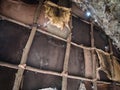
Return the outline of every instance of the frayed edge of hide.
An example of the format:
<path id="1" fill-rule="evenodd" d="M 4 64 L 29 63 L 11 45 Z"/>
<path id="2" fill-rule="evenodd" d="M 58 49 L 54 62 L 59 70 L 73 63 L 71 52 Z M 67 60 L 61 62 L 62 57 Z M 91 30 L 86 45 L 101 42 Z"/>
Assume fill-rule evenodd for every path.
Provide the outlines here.
<path id="1" fill-rule="evenodd" d="M 104 53 L 97 51 L 96 50 L 99 60 L 100 66 L 98 70 L 101 70 L 106 73 L 108 78 L 111 80 L 115 81 L 120 82 L 120 65 L 117 60 L 118 59 L 113 56 L 107 55 L 104 54 Z M 112 57 L 112 58 L 111 59 L 111 57 Z M 108 66 L 108 64 L 109 64 L 109 65 Z"/>
<path id="2" fill-rule="evenodd" d="M 49 1 L 46 1 L 44 7 L 45 5 L 45 17 L 49 19 L 50 20 L 50 24 L 51 24 L 57 27 L 58 29 L 59 27 L 62 31 L 65 26 L 69 29 L 69 24 L 68 24 L 70 20 L 71 12 L 70 14 L 71 9 L 69 8 L 64 7 L 60 6 L 57 5 Z"/>

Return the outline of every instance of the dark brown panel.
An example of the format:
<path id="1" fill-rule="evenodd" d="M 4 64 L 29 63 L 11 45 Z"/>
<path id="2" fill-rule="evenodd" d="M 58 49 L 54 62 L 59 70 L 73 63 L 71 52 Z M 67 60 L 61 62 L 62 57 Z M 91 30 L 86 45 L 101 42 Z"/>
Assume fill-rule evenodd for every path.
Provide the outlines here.
<path id="1" fill-rule="evenodd" d="M 107 36 L 106 35 L 102 30 L 98 29 L 96 28 L 98 27 L 94 27 L 94 35 L 95 43 L 95 47 L 96 47 L 100 49 L 105 50 L 105 48 L 108 48 L 109 49 L 109 45 Z M 108 51 L 109 51 L 110 50 L 108 50 Z"/>
<path id="2" fill-rule="evenodd" d="M 68 73 L 71 75 L 84 76 L 85 71 L 85 67 L 84 60 L 83 50 L 77 47 L 73 46 L 71 46 L 71 50 L 69 63 L 69 67 L 68 70 L 69 68 Z"/>
<path id="3" fill-rule="evenodd" d="M 68 83 L 67 90 L 80 90 L 78 89 L 79 87 L 80 80 L 68 79 Z"/>
<path id="4" fill-rule="evenodd" d="M 6 21 L 0 21 L 0 60 L 3 61 L 15 64 L 19 64 L 23 50 L 27 41 L 29 34 L 30 30 L 28 30 L 28 29 L 16 24 Z"/>
<path id="5" fill-rule="evenodd" d="M 48 36 L 42 34 L 38 32 L 37 33 L 33 42 L 33 44 L 31 48 L 30 53 L 29 55 L 27 64 L 31 66 L 36 67 L 41 69 L 50 70 L 61 72 L 62 72 L 63 63 L 65 51 L 66 47 L 65 42 L 58 40 Z"/>
<path id="6" fill-rule="evenodd" d="M 48 75 L 36 73 L 28 71 L 26 71 L 24 75 L 26 76 L 24 76 L 23 89 L 21 90 L 36 90 L 44 88 L 49 88 L 50 87 L 55 88 L 56 86 L 57 90 L 61 90 L 61 86 L 62 78 L 57 76 Z"/>
<path id="7" fill-rule="evenodd" d="M 4 67 L 1 67 L 0 65 L 0 90 L 12 90 L 12 89 L 14 82 L 14 81 L 16 70 Z"/>
<path id="8" fill-rule="evenodd" d="M 119 48 L 118 50 L 116 46 L 112 45 L 113 53 L 113 55 L 120 59 L 120 51 Z M 119 61 L 120 63 L 120 60 Z"/>
<path id="9" fill-rule="evenodd" d="M 68 79 L 68 85 L 67 90 L 85 90 L 82 88 L 86 88 L 86 90 L 93 90 L 92 87 L 92 83 L 85 81 L 78 80 L 72 79 Z M 82 85 L 81 86 L 81 84 L 82 84 Z"/>
<path id="10" fill-rule="evenodd" d="M 87 24 L 81 21 L 80 19 L 73 17 L 72 20 L 73 25 L 72 34 L 72 41 L 78 44 L 82 44 L 86 46 L 90 46 L 91 45 L 90 42 L 90 25 Z"/>
<path id="11" fill-rule="evenodd" d="M 98 83 L 97 88 L 98 86 L 98 90 L 113 90 L 113 87 L 112 89 L 111 85 L 106 84 L 102 84 Z"/>

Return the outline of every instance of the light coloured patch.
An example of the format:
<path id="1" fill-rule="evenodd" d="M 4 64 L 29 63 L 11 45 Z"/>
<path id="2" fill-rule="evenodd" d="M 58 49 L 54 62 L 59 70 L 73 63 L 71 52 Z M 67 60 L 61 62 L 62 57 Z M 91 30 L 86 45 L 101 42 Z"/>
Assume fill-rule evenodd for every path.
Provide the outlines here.
<path id="1" fill-rule="evenodd" d="M 45 5 L 45 17 L 49 19 L 49 23 L 56 26 L 56 27 L 61 29 L 62 31 L 65 26 L 69 29 L 70 29 L 69 26 L 69 24 L 68 24 L 70 20 L 71 12 L 70 14 L 71 9 L 69 8 L 64 7 L 60 6 L 57 5 L 49 1 L 46 1 L 44 7 Z"/>
<path id="2" fill-rule="evenodd" d="M 120 82 L 120 65 L 117 59 L 117 58 L 114 57 L 109 55 L 105 55 L 104 53 L 97 51 L 96 50 L 99 60 L 100 66 L 97 70 L 97 71 L 100 70 L 101 70 L 106 73 L 108 78 L 111 80 Z"/>

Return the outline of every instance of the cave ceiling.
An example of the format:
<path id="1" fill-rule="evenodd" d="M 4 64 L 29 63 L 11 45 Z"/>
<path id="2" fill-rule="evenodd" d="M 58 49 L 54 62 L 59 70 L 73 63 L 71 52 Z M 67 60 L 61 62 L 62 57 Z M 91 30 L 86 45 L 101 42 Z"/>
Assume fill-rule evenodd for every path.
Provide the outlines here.
<path id="1" fill-rule="evenodd" d="M 113 41 L 113 43 L 116 47 L 117 46 L 118 49 L 120 49 L 120 0 L 71 0 L 74 2 L 84 11 L 90 11 L 91 15 L 91 17 L 93 20 L 95 22 L 100 26 Z"/>

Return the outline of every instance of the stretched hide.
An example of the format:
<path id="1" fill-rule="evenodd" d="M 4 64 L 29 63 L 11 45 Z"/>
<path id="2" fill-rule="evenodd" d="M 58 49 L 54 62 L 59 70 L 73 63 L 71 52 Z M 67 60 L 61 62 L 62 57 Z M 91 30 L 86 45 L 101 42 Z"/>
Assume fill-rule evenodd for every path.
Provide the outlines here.
<path id="1" fill-rule="evenodd" d="M 107 77 L 111 80 L 117 81 L 120 82 L 120 65 L 117 59 L 117 58 L 114 57 L 109 55 L 105 55 L 104 53 L 97 51 L 97 53 L 99 60 L 100 66 L 99 70 L 100 70 L 104 71 L 107 75 Z"/>
<path id="2" fill-rule="evenodd" d="M 70 21 L 70 17 L 71 13 L 70 14 L 71 9 L 65 7 L 59 6 L 49 1 L 45 2 L 45 16 L 49 19 L 51 24 L 56 26 L 62 30 L 64 30 L 62 29 L 66 26 L 69 28 L 68 22 Z"/>

